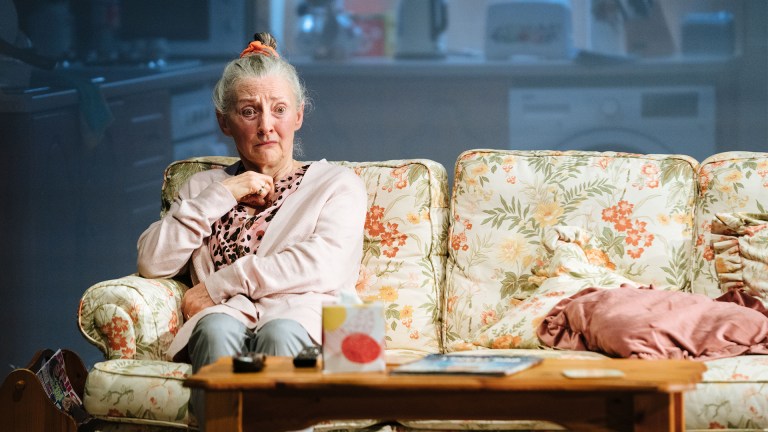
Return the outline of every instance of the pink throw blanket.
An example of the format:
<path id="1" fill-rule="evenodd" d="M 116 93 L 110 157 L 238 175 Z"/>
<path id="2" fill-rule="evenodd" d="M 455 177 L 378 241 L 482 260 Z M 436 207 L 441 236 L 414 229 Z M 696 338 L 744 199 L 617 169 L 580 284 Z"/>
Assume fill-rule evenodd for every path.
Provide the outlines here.
<path id="1" fill-rule="evenodd" d="M 545 345 L 562 349 L 599 351 L 613 357 L 656 359 L 660 358 L 710 360 L 748 353 L 757 354 L 768 354 L 768 312 L 759 301 L 740 291 L 732 291 L 715 300 L 702 295 L 623 285 L 617 289 L 588 288 L 558 303 L 548 314 L 537 330 L 538 336 Z"/>

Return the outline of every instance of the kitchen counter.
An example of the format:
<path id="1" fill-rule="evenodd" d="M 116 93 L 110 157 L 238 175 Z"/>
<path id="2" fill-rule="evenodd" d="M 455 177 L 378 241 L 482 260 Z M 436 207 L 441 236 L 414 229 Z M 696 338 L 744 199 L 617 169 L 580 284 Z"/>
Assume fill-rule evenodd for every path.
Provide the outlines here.
<path id="1" fill-rule="evenodd" d="M 413 78 L 421 77 L 448 78 L 464 76 L 494 78 L 516 77 L 525 78 L 554 78 L 566 76 L 612 77 L 619 75 L 699 75 L 714 76 L 728 71 L 739 58 L 695 57 L 683 57 L 633 60 L 629 58 L 624 58 L 582 53 L 572 60 L 540 60 L 524 58 L 506 61 L 488 61 L 481 57 L 473 56 L 449 56 L 443 59 L 405 60 L 382 57 L 365 57 L 355 58 L 345 61 L 319 61 L 306 58 L 290 59 L 302 75 L 322 77 L 345 77 L 394 78 L 398 77 Z"/>
<path id="2" fill-rule="evenodd" d="M 57 71 L 34 71 L 29 88 L 0 88 L 0 113 L 14 113 L 35 112 L 71 106 L 79 103 L 77 87 L 81 86 L 99 89 L 104 98 L 117 97 L 164 88 L 171 89 L 206 81 L 216 81 L 224 69 L 224 62 L 215 62 L 205 63 L 197 61 L 187 61 L 176 64 L 172 63 L 166 67 L 151 69 L 145 67 L 111 66 L 66 69 Z"/>
<path id="3" fill-rule="evenodd" d="M 290 59 L 302 76 L 308 78 L 358 78 L 375 79 L 414 78 L 454 79 L 459 78 L 494 78 L 542 82 L 566 79 L 575 80 L 623 80 L 629 77 L 650 81 L 663 77 L 665 81 L 673 80 L 698 81 L 712 81 L 727 75 L 739 59 L 695 58 L 654 59 L 638 61 L 596 56 L 582 55 L 573 60 L 560 60 L 540 61 L 528 59 L 509 61 L 487 61 L 481 58 L 465 56 L 448 57 L 441 60 L 401 60 L 389 58 L 354 58 L 347 61 L 319 61 L 303 58 Z M 217 80 L 223 70 L 224 62 L 181 61 L 176 65 L 156 69 L 122 66 L 86 68 L 53 72 L 35 72 L 29 88 L 0 88 L 0 113 L 19 112 L 34 112 L 78 104 L 77 86 L 96 86 L 105 98 L 115 97 L 162 88 L 173 88 L 204 81 Z"/>

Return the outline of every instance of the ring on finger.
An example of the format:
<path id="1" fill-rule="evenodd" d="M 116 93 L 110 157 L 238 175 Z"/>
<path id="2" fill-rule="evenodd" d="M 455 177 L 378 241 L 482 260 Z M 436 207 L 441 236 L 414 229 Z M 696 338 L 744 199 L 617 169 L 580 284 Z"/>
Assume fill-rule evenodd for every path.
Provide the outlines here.
<path id="1" fill-rule="evenodd" d="M 265 190 L 265 186 L 263 184 L 257 192 L 257 195 L 261 195 L 264 191 Z"/>

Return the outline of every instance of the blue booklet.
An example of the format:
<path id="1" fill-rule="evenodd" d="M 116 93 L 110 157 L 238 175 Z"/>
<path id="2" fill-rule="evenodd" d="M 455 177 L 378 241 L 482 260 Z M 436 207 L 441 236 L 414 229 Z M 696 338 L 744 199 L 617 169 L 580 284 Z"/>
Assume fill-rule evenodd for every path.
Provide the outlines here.
<path id="1" fill-rule="evenodd" d="M 478 355 L 465 355 L 455 354 L 451 355 L 439 354 L 430 354 L 422 358 L 396 367 L 391 370 L 391 374 L 462 374 L 471 375 L 504 376 L 513 374 L 535 366 L 542 362 L 542 358 L 531 356 Z"/>

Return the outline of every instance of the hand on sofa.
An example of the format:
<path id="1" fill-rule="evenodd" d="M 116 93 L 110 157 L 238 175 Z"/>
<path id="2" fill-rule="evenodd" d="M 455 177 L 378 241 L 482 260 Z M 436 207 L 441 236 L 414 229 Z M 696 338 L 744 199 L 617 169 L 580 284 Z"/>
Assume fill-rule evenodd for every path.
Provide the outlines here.
<path id="1" fill-rule="evenodd" d="M 181 307 L 182 314 L 185 320 L 188 320 L 197 313 L 208 307 L 215 305 L 208 292 L 204 282 L 201 282 L 191 288 L 183 295 Z"/>

